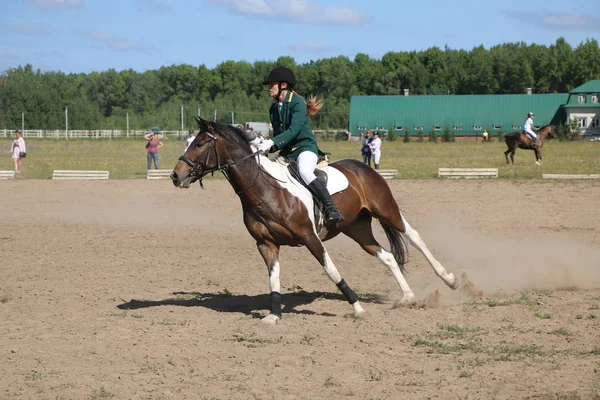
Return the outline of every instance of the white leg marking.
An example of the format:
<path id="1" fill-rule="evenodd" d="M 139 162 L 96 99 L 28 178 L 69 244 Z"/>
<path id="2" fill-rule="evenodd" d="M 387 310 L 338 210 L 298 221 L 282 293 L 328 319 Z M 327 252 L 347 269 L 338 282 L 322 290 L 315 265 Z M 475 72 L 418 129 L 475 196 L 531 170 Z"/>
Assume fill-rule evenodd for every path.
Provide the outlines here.
<path id="1" fill-rule="evenodd" d="M 280 266 L 278 260 L 276 260 L 269 275 L 269 283 L 270 291 L 272 292 L 274 291 L 280 293 Z M 276 324 L 280 321 L 280 317 L 274 314 L 270 314 L 261 319 L 261 323 L 262 322 L 266 324 L 272 324 L 270 325 Z"/>
<path id="2" fill-rule="evenodd" d="M 273 291 L 281 293 L 280 290 L 280 266 L 278 260 L 276 260 L 271 271 L 270 272 L 269 279 L 269 283 L 270 291 L 273 292 Z"/>
<path id="3" fill-rule="evenodd" d="M 330 257 L 327 251 L 328 250 L 324 250 L 324 255 L 325 265 L 322 266 L 331 281 L 332 280 L 336 285 L 340 282 L 342 278 Z"/>
<path id="4" fill-rule="evenodd" d="M 403 216 L 402 219 L 406 229 L 405 235 L 409 240 L 412 245 L 419 249 L 419 250 L 426 258 L 436 273 L 444 282 L 448 286 L 453 289 L 457 288 L 459 283 L 453 273 L 448 273 L 444 267 L 435 258 L 429 250 L 417 231 L 413 229 Z"/>
<path id="5" fill-rule="evenodd" d="M 399 304 L 404 305 L 409 305 L 414 303 L 415 296 L 413 292 L 408 285 L 393 255 L 382 248 L 377 254 L 377 258 L 390 269 L 400 287 L 403 294 L 403 297 Z"/>

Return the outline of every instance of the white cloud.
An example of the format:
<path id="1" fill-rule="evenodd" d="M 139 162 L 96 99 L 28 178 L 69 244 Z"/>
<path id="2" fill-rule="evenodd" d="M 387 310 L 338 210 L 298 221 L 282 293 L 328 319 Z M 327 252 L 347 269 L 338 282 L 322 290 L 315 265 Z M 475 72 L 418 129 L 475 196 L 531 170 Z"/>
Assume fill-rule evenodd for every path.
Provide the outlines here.
<path id="1" fill-rule="evenodd" d="M 290 0 L 286 1 L 276 0 L 208 0 L 209 3 L 229 8 L 233 12 L 237 14 L 272 18 L 281 21 L 289 20 L 297 23 L 308 24 L 324 24 L 357 26 L 365 24 L 369 18 L 359 11 L 346 6 L 325 6 L 306 0 Z"/>
<path id="2" fill-rule="evenodd" d="M 288 46 L 288 49 L 299 52 L 314 53 L 323 53 L 331 50 L 329 47 L 321 43 L 315 42 L 304 42 L 302 43 L 295 43 Z"/>
<path id="3" fill-rule="evenodd" d="M 543 28 L 557 30 L 572 30 L 595 31 L 600 31 L 600 16 L 591 16 L 587 14 L 571 13 L 547 13 L 535 12 L 523 13 L 509 12 L 508 15 L 512 17 L 520 20 L 529 24 L 538 25 Z"/>
<path id="4" fill-rule="evenodd" d="M 17 24 L 12 24 L 8 25 L 9 28 L 19 33 L 24 35 L 33 36 L 48 35 L 53 31 L 48 24 L 44 22 L 39 23 Z"/>
<path id="5" fill-rule="evenodd" d="M 16 60 L 20 58 L 19 56 L 14 53 L 5 51 L 0 51 L 0 59 L 7 60 Z"/>
<path id="6" fill-rule="evenodd" d="M 81 32 L 81 34 L 88 38 L 104 44 L 105 48 L 115 51 L 136 51 L 147 52 L 154 51 L 157 49 L 152 45 L 146 45 L 134 40 L 123 39 L 108 33 L 101 29 L 93 29 L 91 30 Z"/>
<path id="7" fill-rule="evenodd" d="M 28 0 L 31 4 L 40 9 L 45 10 L 52 10 L 63 9 L 78 8 L 83 6 L 84 0 Z"/>
<path id="8" fill-rule="evenodd" d="M 138 11 L 145 9 L 156 12 L 160 13 L 169 12 L 173 11 L 173 8 L 167 4 L 161 2 L 157 0 L 135 0 L 139 7 Z"/>

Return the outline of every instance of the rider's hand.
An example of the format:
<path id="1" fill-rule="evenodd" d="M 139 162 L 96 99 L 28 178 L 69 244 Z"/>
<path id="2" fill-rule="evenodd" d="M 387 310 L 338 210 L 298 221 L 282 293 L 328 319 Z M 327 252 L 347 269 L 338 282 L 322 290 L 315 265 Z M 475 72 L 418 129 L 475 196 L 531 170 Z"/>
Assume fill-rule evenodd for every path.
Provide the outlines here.
<path id="1" fill-rule="evenodd" d="M 265 140 L 257 146 L 259 152 L 260 151 L 261 151 L 265 153 L 268 153 L 270 149 L 274 146 L 274 144 L 273 140 L 269 139 L 267 140 Z"/>

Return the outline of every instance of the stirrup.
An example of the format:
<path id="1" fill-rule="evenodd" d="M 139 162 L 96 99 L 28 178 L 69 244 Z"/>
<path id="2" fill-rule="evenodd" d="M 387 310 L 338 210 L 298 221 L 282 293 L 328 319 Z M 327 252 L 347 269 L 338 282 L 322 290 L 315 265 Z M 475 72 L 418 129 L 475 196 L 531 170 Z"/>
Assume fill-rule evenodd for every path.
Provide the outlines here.
<path id="1" fill-rule="evenodd" d="M 342 223 L 344 220 L 344 218 L 337 207 L 330 207 L 325 209 L 325 224 L 331 226 L 329 225 L 334 225 L 338 223 Z"/>

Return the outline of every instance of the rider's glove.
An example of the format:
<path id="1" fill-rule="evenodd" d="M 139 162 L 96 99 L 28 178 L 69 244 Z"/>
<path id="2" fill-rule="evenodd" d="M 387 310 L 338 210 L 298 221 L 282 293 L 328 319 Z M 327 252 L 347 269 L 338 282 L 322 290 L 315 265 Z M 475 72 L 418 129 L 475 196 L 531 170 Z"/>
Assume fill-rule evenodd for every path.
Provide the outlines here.
<path id="1" fill-rule="evenodd" d="M 268 139 L 266 140 L 265 140 L 257 146 L 259 152 L 260 151 L 261 151 L 265 153 L 268 153 L 270 150 L 274 145 L 274 144 L 273 140 L 269 139 Z"/>

